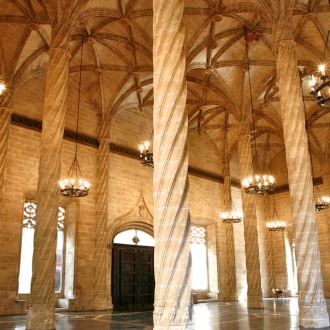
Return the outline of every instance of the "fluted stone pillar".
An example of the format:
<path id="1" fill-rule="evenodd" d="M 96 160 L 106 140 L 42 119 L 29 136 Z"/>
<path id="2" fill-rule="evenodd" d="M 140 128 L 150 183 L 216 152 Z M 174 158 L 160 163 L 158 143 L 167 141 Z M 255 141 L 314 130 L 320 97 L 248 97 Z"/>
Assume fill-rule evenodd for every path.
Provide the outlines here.
<path id="1" fill-rule="evenodd" d="M 37 211 L 37 216 L 34 239 L 33 270 L 30 299 L 27 320 L 27 329 L 55 329 L 54 283 L 56 255 L 57 227 L 57 220 L 59 196 L 59 189 L 58 184 L 61 172 L 61 153 L 64 128 L 66 105 L 67 83 L 68 78 L 70 53 L 67 48 L 55 47 L 51 47 L 48 52 L 49 58 L 44 107 L 43 121 L 41 154 L 39 166 L 39 173 L 37 193 L 38 202 Z"/>
<path id="2" fill-rule="evenodd" d="M 268 294 L 271 298 L 272 294 L 272 288 L 276 288 L 275 269 L 274 257 L 273 248 L 273 242 L 271 233 L 267 229 L 265 230 L 266 234 L 266 238 L 265 236 L 266 241 L 267 253 L 267 260 L 268 282 Z M 265 192 L 263 201 L 264 203 L 264 214 L 265 222 L 273 220 L 270 213 L 270 200 L 269 202 L 270 197 L 267 192 L 266 194 Z"/>
<path id="3" fill-rule="evenodd" d="M 182 19 L 184 4 L 184 0 L 154 0 L 154 6 L 153 33 L 154 37 L 153 52 L 154 76 L 154 172 L 153 184 L 154 188 L 155 277 L 154 329 L 158 330 L 169 329 L 186 329 L 191 322 L 191 283 L 190 248 L 190 230 L 188 186 L 187 115 L 185 109 L 186 101 L 185 54 L 183 46 L 185 33 Z"/>
<path id="4" fill-rule="evenodd" d="M 248 286 L 247 299 L 248 308 L 264 308 L 261 286 L 261 282 L 260 265 L 258 239 L 257 222 L 256 209 L 254 199 L 255 198 L 253 194 L 247 194 L 242 186 L 241 190 L 242 196 L 242 202 L 244 218 L 244 233 L 246 257 L 247 281 Z M 247 130 L 241 122 L 239 129 L 238 140 L 238 152 L 240 172 L 241 178 L 253 175 L 251 147 L 250 135 L 246 133 Z"/>
<path id="5" fill-rule="evenodd" d="M 110 279 L 111 277 L 109 270 L 109 250 L 107 249 L 108 235 L 108 223 L 109 213 L 108 209 L 109 201 L 109 168 L 110 152 L 109 148 L 110 140 L 110 127 L 106 121 L 102 123 L 100 133 L 98 155 L 97 189 L 96 214 L 95 243 L 95 256 L 94 261 L 95 265 L 94 282 L 94 310 L 104 310 L 112 308 L 110 285 L 109 277 Z"/>
<path id="6" fill-rule="evenodd" d="M 293 223 L 295 230 L 296 254 L 298 276 L 299 298 L 299 326 L 307 328 L 320 328 L 329 326 L 329 319 L 323 292 L 322 276 L 320 266 L 320 256 L 318 242 L 318 235 L 315 220 L 315 211 L 313 199 L 313 188 L 310 158 L 308 148 L 308 140 L 305 128 L 305 116 L 299 77 L 295 52 L 295 43 L 291 40 L 281 38 L 276 44 L 275 51 L 277 55 L 277 74 L 279 85 L 282 118 L 288 175 L 293 216 Z"/>
<path id="7" fill-rule="evenodd" d="M 10 109 L 6 107 L 0 107 L 0 204 L 1 206 L 4 183 L 5 164 L 7 155 L 8 144 L 9 136 L 9 130 L 11 118 L 11 109 Z"/>

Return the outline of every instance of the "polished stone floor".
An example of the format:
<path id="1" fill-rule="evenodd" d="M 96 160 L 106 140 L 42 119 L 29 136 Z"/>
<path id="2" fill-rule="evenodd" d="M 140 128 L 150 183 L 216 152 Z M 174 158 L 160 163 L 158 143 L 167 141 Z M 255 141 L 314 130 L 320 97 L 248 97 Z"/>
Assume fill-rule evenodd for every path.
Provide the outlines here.
<path id="1" fill-rule="evenodd" d="M 298 322 L 298 302 L 296 298 L 268 299 L 264 300 L 265 309 L 246 309 L 246 302 L 210 303 L 206 303 L 194 305 L 195 330 L 267 330 L 271 329 L 282 330 L 290 330 L 299 329 Z M 56 329 L 75 330 L 85 330 L 89 329 L 96 330 L 152 330 L 152 311 L 130 312 L 114 312 L 110 311 L 96 312 L 92 311 L 90 312 L 56 312 Z M 0 317 L 0 329 L 10 329 L 21 330 L 25 329 L 25 324 L 26 316 L 21 315 L 19 316 L 4 316 Z M 330 300 L 327 300 L 328 313 L 330 314 Z"/>

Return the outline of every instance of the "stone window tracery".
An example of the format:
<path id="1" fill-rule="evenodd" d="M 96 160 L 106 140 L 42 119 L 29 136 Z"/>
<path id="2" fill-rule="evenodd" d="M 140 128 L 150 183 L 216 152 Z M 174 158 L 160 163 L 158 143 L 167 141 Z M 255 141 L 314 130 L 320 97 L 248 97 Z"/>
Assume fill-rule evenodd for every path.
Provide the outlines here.
<path id="1" fill-rule="evenodd" d="M 21 294 L 29 294 L 30 290 L 32 275 L 32 265 L 34 246 L 34 236 L 36 221 L 37 203 L 31 200 L 25 200 L 24 206 L 22 224 L 22 233 L 20 267 L 18 293 Z M 55 277 L 55 293 L 62 292 L 63 265 L 65 230 L 65 208 L 60 205 L 58 209 L 57 230 L 56 264 Z"/>

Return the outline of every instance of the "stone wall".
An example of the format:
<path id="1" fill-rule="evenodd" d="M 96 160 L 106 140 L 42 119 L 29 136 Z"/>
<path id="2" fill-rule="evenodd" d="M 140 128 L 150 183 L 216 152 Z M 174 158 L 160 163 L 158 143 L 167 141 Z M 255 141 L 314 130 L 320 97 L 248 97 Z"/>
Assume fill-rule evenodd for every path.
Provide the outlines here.
<path id="1" fill-rule="evenodd" d="M 3 201 L 1 208 L 1 266 L 0 289 L 1 306 L 0 314 L 21 314 L 26 312 L 27 304 L 20 301 L 17 295 L 23 207 L 25 197 L 32 198 L 36 196 L 38 177 L 38 167 L 40 155 L 40 132 L 11 124 L 8 153 L 6 163 Z M 97 148 L 86 145 L 78 144 L 78 158 L 84 177 L 92 183 L 89 196 L 73 202 L 62 199 L 63 204 L 70 204 L 69 216 L 71 220 L 70 235 L 71 253 L 69 275 L 65 280 L 70 289 L 66 290 L 65 297 L 70 298 L 69 310 L 84 310 L 93 309 L 94 247 L 95 242 L 96 196 Z M 109 233 L 108 244 L 112 243 L 115 228 L 128 225 L 144 226 L 152 231 L 153 203 L 152 182 L 153 168 L 143 167 L 137 159 L 114 153 L 110 153 L 109 184 L 110 188 L 108 229 Z M 192 225 L 206 226 L 209 239 L 209 278 L 211 294 L 221 290 L 221 279 L 218 271 L 226 257 L 220 247 L 224 245 L 225 235 L 216 235 L 216 227 L 222 228 L 219 215 L 222 209 L 222 182 L 216 180 L 189 174 L 190 190 L 190 213 Z M 137 109 L 125 109 L 112 125 L 111 141 L 133 148 L 138 147 L 138 143 L 144 141 L 152 132 L 149 111 L 141 112 Z M 275 280 L 277 287 L 284 288 L 288 286 L 286 262 L 285 238 L 287 236 L 288 246 L 292 246 L 292 224 L 289 191 L 274 195 L 278 217 L 286 221 L 288 225 L 287 234 L 279 233 L 270 233 L 273 246 Z M 192 131 L 189 134 L 190 165 L 220 176 L 222 167 L 218 150 L 208 136 Z M 237 293 L 238 299 L 246 299 L 246 273 L 244 235 L 244 227 L 242 223 L 234 225 L 234 237 Z M 329 238 L 329 223 L 327 211 L 317 213 L 317 222 L 321 255 L 325 296 L 330 297 L 330 271 Z M 263 295 L 269 297 L 269 256 L 262 198 L 256 197 L 258 221 L 260 258 Z M 75 147 L 75 142 L 64 140 L 62 154 L 62 176 L 66 175 L 73 159 Z M 232 197 L 237 211 L 242 209 L 240 189 L 232 187 Z M 109 266 L 108 276 L 110 282 L 111 274 L 111 250 L 109 250 L 107 262 Z M 140 127 L 142 131 L 134 130 L 128 131 L 129 124 L 133 127 Z M 131 122 L 126 121 L 134 111 L 135 115 Z M 88 133 L 95 132 L 95 126 Z M 237 175 L 237 168 L 232 168 Z"/>

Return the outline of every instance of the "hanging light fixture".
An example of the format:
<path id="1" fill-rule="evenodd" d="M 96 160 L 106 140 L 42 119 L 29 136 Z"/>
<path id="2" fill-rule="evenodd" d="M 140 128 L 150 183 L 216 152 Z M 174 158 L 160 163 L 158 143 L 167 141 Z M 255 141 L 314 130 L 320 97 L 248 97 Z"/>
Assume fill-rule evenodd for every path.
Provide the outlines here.
<path id="1" fill-rule="evenodd" d="M 80 107 L 80 95 L 82 72 L 83 46 L 84 42 L 84 38 L 82 37 L 80 65 L 79 77 L 78 94 L 77 121 L 76 119 L 75 150 L 75 156 L 68 173 L 67 177 L 59 182 L 60 190 L 60 194 L 64 196 L 73 197 L 82 197 L 87 196 L 90 188 L 90 183 L 83 178 L 77 157 L 78 149 L 78 130 Z"/>
<path id="2" fill-rule="evenodd" d="M 220 218 L 221 218 L 223 223 L 231 223 L 231 224 L 235 223 L 239 223 L 242 221 L 243 217 L 243 213 L 241 212 L 237 212 L 233 201 L 231 195 L 231 179 L 230 174 L 229 176 L 229 188 L 231 211 L 227 212 L 223 212 L 220 214 Z M 225 142 L 225 153 L 224 162 L 228 162 L 228 163 L 223 166 L 228 166 L 228 175 L 230 171 L 229 165 L 229 151 L 228 146 L 227 125 L 227 113 L 226 111 L 225 118 L 225 134 L 224 138 Z"/>
<path id="3" fill-rule="evenodd" d="M 330 198 L 327 196 L 322 196 L 321 198 L 321 194 L 319 189 L 316 185 L 317 195 L 317 201 L 315 204 L 315 210 L 317 211 L 321 211 L 326 209 L 329 208 L 330 204 Z M 308 149 L 310 156 L 311 167 L 312 177 L 312 181 L 314 178 L 314 170 L 312 158 L 311 142 L 310 141 L 309 131 L 307 117 L 305 118 L 306 124 L 306 128 L 308 143 Z M 301 84 L 301 90 L 305 115 L 306 116 L 307 111 L 304 96 L 304 92 L 302 78 L 300 72 Z M 329 34 L 328 32 L 328 36 L 329 38 Z"/>
<path id="4" fill-rule="evenodd" d="M 311 90 L 310 94 L 314 96 L 314 100 L 319 106 L 326 107 L 330 107 L 330 90 L 325 87 L 330 87 L 330 80 L 329 80 L 327 75 L 326 74 L 326 70 L 325 55 L 328 43 L 330 33 L 329 29 L 325 45 L 325 48 L 323 53 L 322 62 L 319 66 L 318 69 L 321 76 L 314 76 L 313 74 L 309 83 Z"/>
<path id="5" fill-rule="evenodd" d="M 5 84 L 0 82 L 0 96 L 3 95 L 4 92 L 6 88 Z"/>
<path id="6" fill-rule="evenodd" d="M 252 172 L 256 171 L 254 175 L 248 177 L 243 179 L 242 184 L 244 188 L 246 193 L 251 194 L 264 194 L 265 192 L 274 191 L 274 184 L 275 180 L 273 176 L 268 174 L 263 174 L 259 172 L 259 166 L 260 160 L 258 156 L 256 144 L 256 132 L 254 118 L 254 113 L 252 93 L 249 58 L 248 51 L 248 47 L 247 43 L 250 41 L 257 40 L 250 37 L 251 31 L 249 34 L 249 38 L 245 27 L 246 51 L 247 66 L 248 74 L 249 86 L 249 90 L 251 106 L 252 120 L 254 139 L 254 153 L 252 157 Z"/>
<path id="7" fill-rule="evenodd" d="M 268 221 L 270 222 L 266 222 L 267 229 L 270 231 L 284 231 L 286 227 L 286 223 L 283 221 Z"/>
<path id="8" fill-rule="evenodd" d="M 280 231 L 284 231 L 286 227 L 286 222 L 284 221 L 280 221 L 278 218 L 277 209 L 276 211 L 275 202 L 275 197 L 273 193 L 273 213 L 272 220 L 270 221 L 266 221 L 266 226 L 269 231 L 276 231 L 276 232 Z"/>
<path id="9" fill-rule="evenodd" d="M 149 149 L 150 143 L 147 141 L 145 141 L 143 145 L 142 143 L 139 147 L 140 153 L 140 159 L 142 159 L 141 164 L 144 166 L 154 167 L 153 158 L 153 153 L 149 151 Z"/>
<path id="10" fill-rule="evenodd" d="M 315 204 L 315 210 L 317 211 L 321 211 L 326 209 L 329 208 L 330 198 L 325 196 L 324 196 L 320 198 L 318 198 L 318 200 Z M 317 189 L 318 191 L 318 186 Z"/>
<path id="11" fill-rule="evenodd" d="M 242 212 L 238 212 L 235 210 L 235 211 L 227 212 L 222 212 L 220 216 L 222 220 L 223 223 L 239 223 L 243 220 L 243 216 Z M 234 208 L 235 209 L 235 208 L 231 198 L 230 199 L 232 204 Z"/>

